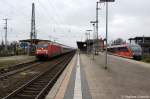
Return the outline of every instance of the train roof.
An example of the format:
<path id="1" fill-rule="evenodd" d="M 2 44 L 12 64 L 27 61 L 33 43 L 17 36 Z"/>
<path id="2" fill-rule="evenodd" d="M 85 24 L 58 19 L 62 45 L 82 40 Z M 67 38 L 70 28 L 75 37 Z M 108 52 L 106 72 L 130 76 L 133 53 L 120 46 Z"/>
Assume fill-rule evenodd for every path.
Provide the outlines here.
<path id="1" fill-rule="evenodd" d="M 40 44 L 40 43 L 43 44 L 45 43 L 46 44 L 58 45 L 62 47 L 73 49 L 76 49 L 70 46 L 65 45 L 60 43 L 49 41 L 51 42 L 47 41 L 41 41 L 37 43 Z"/>
<path id="2" fill-rule="evenodd" d="M 63 47 L 72 49 L 76 49 L 70 46 L 58 43 L 56 43 Z"/>
<path id="3" fill-rule="evenodd" d="M 140 46 L 138 44 L 128 43 L 127 44 L 117 45 L 110 46 L 107 48 L 115 48 L 122 47 L 135 46 Z"/>
<path id="4" fill-rule="evenodd" d="M 41 42 L 44 43 L 50 44 L 59 45 L 66 48 L 74 49 L 76 48 L 74 48 L 70 46 L 69 46 L 59 43 L 48 40 L 37 39 L 33 39 L 36 45 Z M 19 40 L 20 42 L 24 42 L 31 43 L 31 39 L 27 39 L 23 40 Z"/>

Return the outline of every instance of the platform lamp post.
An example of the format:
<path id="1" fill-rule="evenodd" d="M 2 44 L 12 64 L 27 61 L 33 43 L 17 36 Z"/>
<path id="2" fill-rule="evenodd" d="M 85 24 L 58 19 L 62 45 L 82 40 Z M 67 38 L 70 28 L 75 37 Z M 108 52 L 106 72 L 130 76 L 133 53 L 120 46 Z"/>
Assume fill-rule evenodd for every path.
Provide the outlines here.
<path id="1" fill-rule="evenodd" d="M 90 21 L 90 24 L 91 22 L 93 26 L 93 49 L 92 47 L 93 51 L 93 60 L 94 60 L 95 48 L 96 50 L 95 45 L 95 39 L 97 38 L 94 38 L 95 36 L 95 27 L 96 21 Z"/>
<path id="2" fill-rule="evenodd" d="M 98 39 L 99 25 L 99 18 L 98 17 L 100 8 L 99 7 L 100 2 L 96 2 L 96 43 L 95 48 L 96 52 L 95 50 L 95 55 L 98 55 L 98 50 L 99 46 Z"/>
<path id="3" fill-rule="evenodd" d="M 87 52 L 89 55 L 90 49 L 90 32 L 93 30 L 86 30 L 87 40 Z"/>
<path id="4" fill-rule="evenodd" d="M 87 46 L 86 50 L 88 55 L 88 33 L 86 31 L 85 35 L 87 39 L 87 45 L 86 48 Z"/>
<path id="5" fill-rule="evenodd" d="M 106 44 L 105 48 L 106 46 L 105 57 L 105 67 L 103 68 L 107 69 L 107 52 L 108 38 L 108 2 L 115 2 L 115 0 L 100 0 L 101 3 L 106 2 Z"/>

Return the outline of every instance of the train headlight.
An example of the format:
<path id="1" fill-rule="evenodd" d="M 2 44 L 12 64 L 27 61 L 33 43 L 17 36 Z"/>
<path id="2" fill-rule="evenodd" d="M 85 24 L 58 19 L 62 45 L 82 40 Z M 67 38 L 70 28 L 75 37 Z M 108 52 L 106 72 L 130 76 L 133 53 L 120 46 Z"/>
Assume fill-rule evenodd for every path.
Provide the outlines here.
<path id="1" fill-rule="evenodd" d="M 47 55 L 48 51 L 49 50 L 43 50 L 43 53 L 44 51 Z"/>
<path id="2" fill-rule="evenodd" d="M 48 50 L 45 51 L 47 55 L 48 51 Z"/>
<path id="3" fill-rule="evenodd" d="M 40 52 L 42 50 L 37 50 L 37 52 Z"/>

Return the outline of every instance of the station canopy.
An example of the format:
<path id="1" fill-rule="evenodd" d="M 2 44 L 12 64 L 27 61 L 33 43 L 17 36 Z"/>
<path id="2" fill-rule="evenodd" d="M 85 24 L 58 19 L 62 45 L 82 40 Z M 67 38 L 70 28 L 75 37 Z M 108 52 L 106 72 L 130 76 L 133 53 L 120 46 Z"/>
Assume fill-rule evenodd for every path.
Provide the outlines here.
<path id="1" fill-rule="evenodd" d="M 35 44 L 39 44 L 37 43 L 43 41 L 48 42 L 52 42 L 50 40 L 46 40 L 38 39 L 32 39 L 32 42 L 33 40 Z M 31 43 L 31 39 L 28 39 L 24 40 L 19 40 L 19 42 L 24 42 Z"/>

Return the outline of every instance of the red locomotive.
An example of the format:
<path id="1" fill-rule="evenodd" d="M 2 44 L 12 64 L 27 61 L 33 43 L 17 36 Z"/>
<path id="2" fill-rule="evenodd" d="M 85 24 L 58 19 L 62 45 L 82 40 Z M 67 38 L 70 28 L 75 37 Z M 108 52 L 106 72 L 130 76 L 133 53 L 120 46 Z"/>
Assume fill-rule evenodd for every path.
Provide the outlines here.
<path id="1" fill-rule="evenodd" d="M 63 54 L 69 52 L 73 51 L 73 48 L 66 46 L 64 46 L 64 45 L 52 42 L 46 42 L 42 41 L 38 43 L 36 50 L 36 57 L 40 59 L 49 58 Z"/>
<path id="2" fill-rule="evenodd" d="M 108 51 L 111 53 L 115 54 L 115 55 L 127 58 L 140 60 L 142 56 L 142 49 L 139 45 L 135 44 L 125 44 L 123 45 L 116 45 L 108 47 Z"/>

